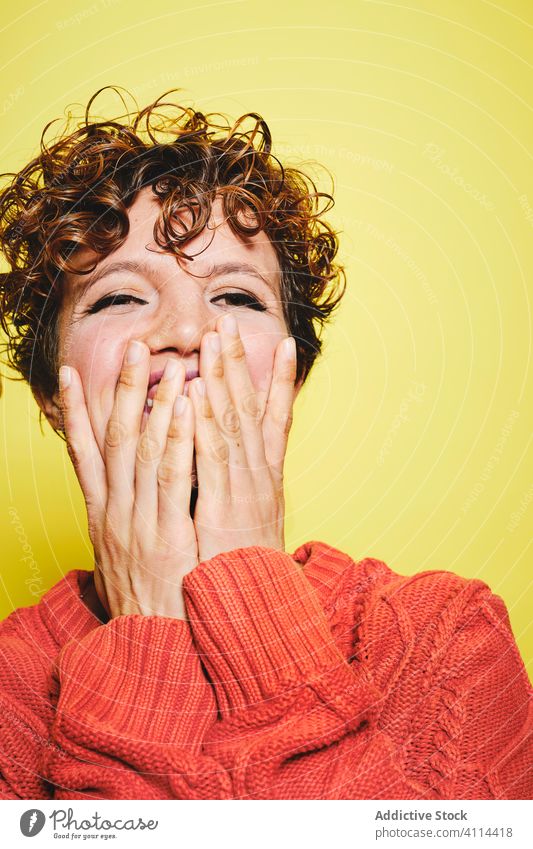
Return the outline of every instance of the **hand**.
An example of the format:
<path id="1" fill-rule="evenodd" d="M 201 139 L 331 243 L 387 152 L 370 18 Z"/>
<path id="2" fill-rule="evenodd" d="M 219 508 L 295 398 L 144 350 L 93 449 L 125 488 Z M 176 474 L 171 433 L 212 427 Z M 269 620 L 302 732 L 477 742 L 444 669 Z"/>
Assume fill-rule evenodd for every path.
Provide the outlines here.
<path id="1" fill-rule="evenodd" d="M 271 386 L 265 406 L 255 392 L 246 365 L 245 352 L 234 316 L 228 315 L 217 323 L 217 331 L 203 336 L 201 346 L 200 377 L 192 381 L 190 386 L 194 408 L 196 461 L 199 491 L 194 516 L 200 563 L 222 552 L 242 547 L 261 546 L 284 550 L 284 511 L 283 468 L 295 394 L 296 356 L 294 338 L 284 339 L 276 348 Z"/>
<path id="2" fill-rule="evenodd" d="M 198 562 L 198 547 L 193 523 L 189 512 L 194 434 L 194 416 L 191 401 L 182 395 L 185 379 L 185 368 L 175 360 L 167 362 L 145 429 L 141 431 L 150 367 L 149 349 L 141 342 L 130 342 L 125 356 L 105 437 L 104 458 L 100 453 L 90 422 L 79 373 L 72 367 L 61 368 L 60 379 L 64 425 L 68 448 L 86 502 L 90 536 L 95 552 L 95 585 L 99 598 L 111 617 L 133 614 L 186 618 L 181 585 L 182 579 Z"/>

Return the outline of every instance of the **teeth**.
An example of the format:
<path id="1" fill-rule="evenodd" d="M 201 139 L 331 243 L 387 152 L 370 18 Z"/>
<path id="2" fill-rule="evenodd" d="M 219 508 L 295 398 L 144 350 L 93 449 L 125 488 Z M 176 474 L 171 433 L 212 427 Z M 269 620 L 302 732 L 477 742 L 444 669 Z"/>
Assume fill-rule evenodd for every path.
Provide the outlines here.
<path id="1" fill-rule="evenodd" d="M 147 398 L 146 403 L 146 404 L 150 409 L 153 405 L 153 399 L 149 398 Z"/>

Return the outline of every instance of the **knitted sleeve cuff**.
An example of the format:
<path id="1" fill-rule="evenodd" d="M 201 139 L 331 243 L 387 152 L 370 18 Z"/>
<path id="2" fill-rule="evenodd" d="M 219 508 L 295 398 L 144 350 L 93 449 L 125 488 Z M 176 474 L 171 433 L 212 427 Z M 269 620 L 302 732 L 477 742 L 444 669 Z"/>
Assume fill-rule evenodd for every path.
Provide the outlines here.
<path id="1" fill-rule="evenodd" d="M 204 677 L 187 622 L 183 620 L 153 616 L 128 615 L 118 617 L 92 631 L 77 642 L 71 641 L 60 652 L 57 663 L 60 691 L 57 715 L 67 721 L 71 720 L 86 728 L 88 738 L 99 730 L 132 740 L 158 742 L 184 747 L 192 751 L 198 750 L 206 730 L 217 716 L 213 690 Z"/>
<path id="2" fill-rule="evenodd" d="M 325 673 L 332 673 L 340 686 L 354 684 L 353 674 L 335 644 L 325 616 L 312 586 L 297 563 L 287 553 L 264 547 L 248 547 L 222 553 L 200 564 L 184 577 L 183 588 L 189 620 L 198 650 L 216 691 L 219 711 L 224 712 L 250 706 L 276 696 L 290 688 L 313 682 L 319 687 Z"/>

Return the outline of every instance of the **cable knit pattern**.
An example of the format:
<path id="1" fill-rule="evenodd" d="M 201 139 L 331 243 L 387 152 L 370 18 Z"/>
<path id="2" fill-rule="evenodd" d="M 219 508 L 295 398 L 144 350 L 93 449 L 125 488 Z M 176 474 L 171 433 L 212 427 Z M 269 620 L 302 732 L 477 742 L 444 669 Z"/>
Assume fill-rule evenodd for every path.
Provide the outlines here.
<path id="1" fill-rule="evenodd" d="M 252 799 L 416 799 L 533 798 L 532 689 L 515 643 L 505 605 L 481 580 L 467 580 L 447 571 L 426 571 L 410 577 L 395 574 L 384 562 L 370 558 L 357 562 L 323 542 L 308 542 L 292 555 L 259 546 L 225 552 L 199 565 L 183 579 L 188 622 L 160 617 L 122 616 L 102 625 L 79 599 L 90 573 L 70 571 L 36 606 L 14 611 L 0 626 L 0 796 L 5 798 Z"/>

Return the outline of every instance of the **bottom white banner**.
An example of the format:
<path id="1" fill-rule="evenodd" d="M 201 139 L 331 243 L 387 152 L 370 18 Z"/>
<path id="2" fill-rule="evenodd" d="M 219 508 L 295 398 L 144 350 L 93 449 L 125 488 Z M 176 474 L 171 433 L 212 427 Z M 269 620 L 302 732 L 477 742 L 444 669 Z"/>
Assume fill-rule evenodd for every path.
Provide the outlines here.
<path id="1" fill-rule="evenodd" d="M 506 846 L 521 849 L 533 846 L 531 819 L 531 801 L 456 801 L 433 802 L 369 801 L 120 801 L 39 801 L 34 804 L 19 800 L 0 802 L 3 843 L 5 847 L 28 846 L 28 840 L 35 839 L 34 848 L 69 843 L 130 847 L 159 845 L 204 849 L 293 849 L 323 849 L 328 846 L 362 848 L 407 846 L 411 848 L 471 846 L 484 847 Z"/>

